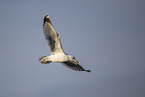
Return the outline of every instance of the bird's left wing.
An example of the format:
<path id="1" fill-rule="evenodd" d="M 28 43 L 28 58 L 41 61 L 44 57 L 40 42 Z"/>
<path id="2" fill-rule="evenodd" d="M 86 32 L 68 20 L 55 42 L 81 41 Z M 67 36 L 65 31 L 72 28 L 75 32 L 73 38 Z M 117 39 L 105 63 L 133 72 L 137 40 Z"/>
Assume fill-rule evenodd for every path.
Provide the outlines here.
<path id="1" fill-rule="evenodd" d="M 64 51 L 63 51 L 59 36 L 55 30 L 52 24 L 48 15 L 47 14 L 44 18 L 43 26 L 43 30 L 45 37 L 45 38 L 47 41 L 49 49 L 52 55 L 53 54 L 64 53 Z"/>
<path id="2" fill-rule="evenodd" d="M 82 66 L 75 62 L 71 61 L 65 61 L 67 62 L 63 62 L 63 65 L 70 69 L 77 71 L 85 71 L 90 72 L 90 70 L 85 70 Z"/>

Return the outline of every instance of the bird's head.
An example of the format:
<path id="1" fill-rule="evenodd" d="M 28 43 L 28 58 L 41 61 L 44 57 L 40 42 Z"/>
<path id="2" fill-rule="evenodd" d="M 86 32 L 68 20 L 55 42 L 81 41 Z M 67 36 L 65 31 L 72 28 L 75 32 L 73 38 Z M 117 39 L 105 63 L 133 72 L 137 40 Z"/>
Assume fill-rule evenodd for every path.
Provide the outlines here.
<path id="1" fill-rule="evenodd" d="M 75 63 L 79 63 L 75 58 L 74 56 L 68 55 L 69 56 L 69 60 L 75 62 Z"/>

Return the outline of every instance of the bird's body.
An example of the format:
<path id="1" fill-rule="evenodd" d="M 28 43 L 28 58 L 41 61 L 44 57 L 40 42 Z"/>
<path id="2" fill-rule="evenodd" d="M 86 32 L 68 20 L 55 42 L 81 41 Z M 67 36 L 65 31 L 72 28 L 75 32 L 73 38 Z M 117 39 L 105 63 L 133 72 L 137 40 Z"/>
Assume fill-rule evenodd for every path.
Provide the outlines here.
<path id="1" fill-rule="evenodd" d="M 48 56 L 48 60 L 52 61 L 53 62 L 61 62 L 68 61 L 69 60 L 69 56 L 62 53 L 63 54 L 57 54 Z"/>
<path id="2" fill-rule="evenodd" d="M 59 36 L 55 30 L 52 24 L 48 15 L 47 14 L 44 18 L 43 25 L 43 33 L 44 31 L 45 38 L 47 41 L 49 49 L 51 53 L 51 55 L 49 56 L 43 56 L 39 57 L 39 61 L 43 64 L 47 64 L 51 62 L 58 62 L 62 63 L 67 67 L 76 71 L 85 71 L 90 72 L 90 70 L 86 70 L 81 66 L 79 65 L 77 60 L 72 56 L 65 53 L 64 52 L 62 48 L 62 47 Z"/>

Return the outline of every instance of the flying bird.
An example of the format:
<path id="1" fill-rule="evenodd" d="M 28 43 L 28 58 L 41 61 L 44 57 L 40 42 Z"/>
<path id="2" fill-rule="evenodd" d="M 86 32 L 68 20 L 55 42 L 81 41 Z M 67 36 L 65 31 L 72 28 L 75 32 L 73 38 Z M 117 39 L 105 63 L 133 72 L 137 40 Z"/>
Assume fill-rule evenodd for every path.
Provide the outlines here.
<path id="1" fill-rule="evenodd" d="M 49 56 L 41 56 L 39 57 L 39 61 L 43 64 L 48 64 L 52 62 L 59 62 L 63 64 L 65 66 L 73 70 L 78 71 L 83 71 L 90 72 L 90 70 L 86 70 L 81 66 L 80 66 L 78 61 L 76 60 L 74 56 L 66 54 L 63 50 L 60 40 L 58 33 L 56 32 L 52 24 L 48 15 L 46 15 L 43 20 L 43 32 L 46 40 L 48 44 L 48 47 L 50 51 L 51 55 Z"/>

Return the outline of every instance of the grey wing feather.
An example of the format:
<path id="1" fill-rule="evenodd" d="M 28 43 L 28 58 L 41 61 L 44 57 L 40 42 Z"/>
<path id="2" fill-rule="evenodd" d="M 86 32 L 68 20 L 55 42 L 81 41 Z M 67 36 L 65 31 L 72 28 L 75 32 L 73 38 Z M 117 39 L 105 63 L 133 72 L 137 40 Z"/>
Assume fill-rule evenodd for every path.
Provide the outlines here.
<path id="1" fill-rule="evenodd" d="M 70 69 L 77 71 L 85 71 L 90 72 L 90 70 L 86 70 L 81 66 L 77 63 L 72 61 L 65 61 L 67 62 L 63 62 L 63 65 Z"/>
<path id="2" fill-rule="evenodd" d="M 43 26 L 43 30 L 45 37 L 45 38 L 47 41 L 49 49 L 52 55 L 53 54 L 60 53 L 64 53 L 64 51 L 63 51 L 59 36 L 55 30 L 52 24 L 48 15 L 47 14 L 44 18 Z"/>

